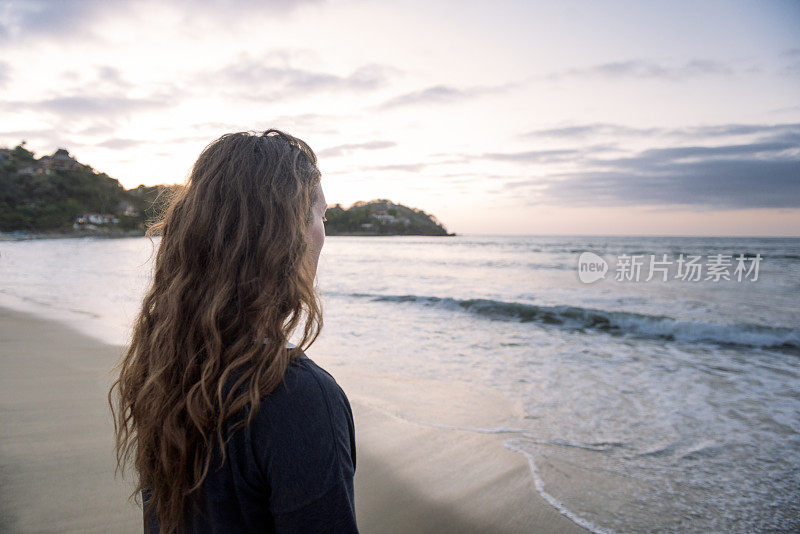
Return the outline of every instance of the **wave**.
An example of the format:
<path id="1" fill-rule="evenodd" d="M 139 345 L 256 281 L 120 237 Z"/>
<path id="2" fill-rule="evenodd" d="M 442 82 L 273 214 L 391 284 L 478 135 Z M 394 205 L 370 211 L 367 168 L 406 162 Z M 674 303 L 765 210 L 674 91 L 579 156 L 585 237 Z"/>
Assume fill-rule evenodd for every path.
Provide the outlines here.
<path id="1" fill-rule="evenodd" d="M 717 456 L 727 448 L 734 446 L 734 443 L 721 444 L 713 440 L 705 439 L 698 442 L 692 443 L 687 443 L 681 440 L 671 442 L 662 446 L 656 446 L 649 450 L 638 453 L 634 456 L 641 457 L 659 458 L 662 457 L 674 457 L 683 460 L 698 460 Z"/>
<path id="2" fill-rule="evenodd" d="M 544 306 L 515 302 L 506 302 L 489 299 L 458 299 L 411 295 L 378 295 L 358 293 L 350 293 L 354 297 L 366 297 L 372 300 L 401 303 L 412 302 L 428 306 L 436 306 L 455 311 L 465 311 L 495 320 L 512 320 L 580 331 L 586 330 L 608 333 L 614 335 L 629 336 L 668 341 L 710 343 L 721 345 L 776 349 L 800 350 L 800 330 L 786 327 L 773 327 L 751 323 L 725 324 L 680 320 L 670 317 L 569 306 Z"/>
<path id="3" fill-rule="evenodd" d="M 530 442 L 530 440 L 524 439 L 510 439 L 503 442 L 504 447 L 514 452 L 521 454 L 527 458 L 530 470 L 537 493 L 561 514 L 580 526 L 595 534 L 613 534 L 611 530 L 605 529 L 597 525 L 573 512 L 561 501 L 546 490 L 545 484 L 540 473 L 533 454 L 521 445 Z"/>

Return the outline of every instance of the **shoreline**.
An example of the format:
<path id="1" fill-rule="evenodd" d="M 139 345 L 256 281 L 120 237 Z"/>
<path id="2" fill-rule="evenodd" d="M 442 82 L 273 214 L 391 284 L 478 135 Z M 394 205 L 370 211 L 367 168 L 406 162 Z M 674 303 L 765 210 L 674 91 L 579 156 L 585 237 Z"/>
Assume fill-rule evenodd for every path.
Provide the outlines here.
<path id="1" fill-rule="evenodd" d="M 0 466 L 4 470 L 3 501 L 0 505 L 0 530 L 50 532 L 141 532 L 141 509 L 126 501 L 130 491 L 127 481 L 114 477 L 113 427 L 106 397 L 112 378 L 111 369 L 123 352 L 124 346 L 107 344 L 56 321 L 0 306 L 0 420 L 4 432 L 0 438 Z M 392 403 L 374 396 L 379 389 L 414 400 L 437 390 L 440 395 L 414 405 L 419 415 L 434 419 L 451 416 L 440 402 L 443 397 L 459 403 L 466 399 L 459 391 L 443 392 L 422 383 L 402 383 L 385 376 L 382 382 L 314 358 L 313 346 L 307 355 L 329 371 L 342 386 L 351 402 L 356 426 L 357 461 L 355 483 L 356 509 L 361 532 L 589 532 L 559 513 L 537 493 L 526 457 L 502 447 L 503 436 L 415 423 L 393 414 Z"/>
<path id="2" fill-rule="evenodd" d="M 9 241 L 19 241 L 41 239 L 64 239 L 88 237 L 105 238 L 145 237 L 145 232 L 141 230 L 115 230 L 103 231 L 81 230 L 66 230 L 64 231 L 24 232 L 25 231 L 4 232 L 0 231 L 0 242 Z M 336 232 L 325 235 L 328 237 L 336 237 L 340 236 L 357 237 L 390 237 L 397 236 L 420 237 L 452 237 L 460 234 L 455 233 L 449 233 L 444 235 L 424 234 L 388 234 L 366 233 L 342 233 Z"/>
<path id="3" fill-rule="evenodd" d="M 138 230 L 115 230 L 103 231 L 81 230 L 67 230 L 63 231 L 54 231 L 32 232 L 23 231 L 5 232 L 0 232 L 0 242 L 7 241 L 18 241 L 42 239 L 63 239 L 87 237 L 108 238 L 141 237 L 145 235 L 144 231 Z"/>

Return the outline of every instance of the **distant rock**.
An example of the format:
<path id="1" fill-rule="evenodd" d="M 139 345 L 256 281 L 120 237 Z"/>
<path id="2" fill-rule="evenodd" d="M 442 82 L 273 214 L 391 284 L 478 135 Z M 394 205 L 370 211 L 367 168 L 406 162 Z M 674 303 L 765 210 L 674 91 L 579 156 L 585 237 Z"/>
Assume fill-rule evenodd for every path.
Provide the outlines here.
<path id="1" fill-rule="evenodd" d="M 358 201 L 345 210 L 339 203 L 327 209 L 326 214 L 326 235 L 332 236 L 341 235 L 357 235 L 361 236 L 372 235 L 411 235 L 452 236 L 456 233 L 449 233 L 436 217 L 421 210 L 394 203 L 386 199 L 378 199 L 370 201 Z"/>

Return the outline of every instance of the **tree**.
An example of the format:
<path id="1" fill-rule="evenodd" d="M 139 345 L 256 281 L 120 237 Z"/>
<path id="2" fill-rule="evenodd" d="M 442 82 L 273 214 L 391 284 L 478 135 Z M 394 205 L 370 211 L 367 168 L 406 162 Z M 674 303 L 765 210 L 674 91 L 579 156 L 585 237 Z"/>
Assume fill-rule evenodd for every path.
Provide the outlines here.
<path id="1" fill-rule="evenodd" d="M 11 151 L 11 155 L 16 161 L 21 162 L 34 162 L 35 160 L 34 153 L 28 150 L 24 147 L 27 143 L 24 140 Z"/>

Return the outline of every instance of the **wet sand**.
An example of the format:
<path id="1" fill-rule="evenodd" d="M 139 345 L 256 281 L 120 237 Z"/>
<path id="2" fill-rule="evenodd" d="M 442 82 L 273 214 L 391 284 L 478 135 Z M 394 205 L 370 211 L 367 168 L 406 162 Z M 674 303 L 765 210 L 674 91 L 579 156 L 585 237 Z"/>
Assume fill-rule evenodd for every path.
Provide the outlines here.
<path id="1" fill-rule="evenodd" d="M 114 477 L 113 427 L 106 397 L 112 378 L 111 369 L 123 352 L 123 347 L 105 344 L 57 322 L 0 306 L 0 532 L 142 532 L 141 509 L 127 500 L 132 488 L 126 481 Z M 419 395 L 411 420 L 433 420 L 459 426 L 459 410 L 450 410 L 434 395 L 426 399 L 424 393 L 432 388 L 416 388 L 385 378 L 382 382 L 339 369 L 314 358 L 312 346 L 307 355 L 329 371 L 348 394 L 353 409 L 357 436 L 357 459 L 355 489 L 359 530 L 364 533 L 405 532 L 423 533 L 516 532 L 588 532 L 561 515 L 536 493 L 526 458 L 502 447 L 503 436 L 442 428 L 399 418 L 392 410 L 392 395 Z"/>

